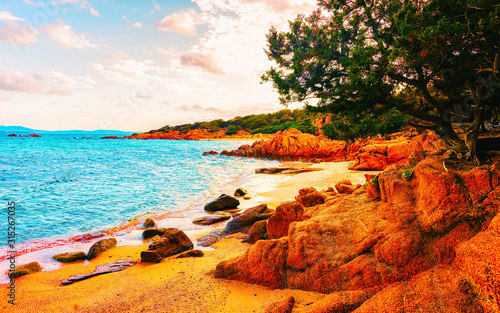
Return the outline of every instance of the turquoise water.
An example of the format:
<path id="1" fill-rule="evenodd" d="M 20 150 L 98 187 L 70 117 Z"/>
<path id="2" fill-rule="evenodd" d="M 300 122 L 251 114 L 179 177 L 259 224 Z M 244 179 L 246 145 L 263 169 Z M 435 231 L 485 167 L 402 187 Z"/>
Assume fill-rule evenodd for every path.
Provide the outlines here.
<path id="1" fill-rule="evenodd" d="M 7 230 L 7 203 L 14 200 L 16 204 L 16 240 L 18 244 L 40 239 L 52 239 L 77 235 L 110 228 L 121 224 L 126 221 L 145 214 L 160 214 L 182 210 L 194 203 L 202 205 L 204 201 L 234 189 L 257 167 L 265 165 L 266 161 L 218 156 L 201 156 L 204 151 L 214 150 L 235 149 L 244 142 L 216 141 L 125 140 L 75 139 L 70 135 L 45 135 L 41 138 L 9 138 L 0 133 L 0 204 L 4 213 L 0 218 L 0 229 Z M 6 245 L 4 240 L 0 246 Z"/>

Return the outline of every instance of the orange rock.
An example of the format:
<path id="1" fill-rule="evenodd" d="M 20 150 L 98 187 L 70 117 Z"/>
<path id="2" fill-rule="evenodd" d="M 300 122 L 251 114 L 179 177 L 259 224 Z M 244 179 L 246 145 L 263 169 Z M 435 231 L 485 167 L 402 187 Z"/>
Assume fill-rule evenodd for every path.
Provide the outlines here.
<path id="1" fill-rule="evenodd" d="M 285 288 L 285 282 L 284 280 L 286 268 L 286 259 L 288 252 L 288 242 L 287 238 L 283 238 L 276 240 L 272 240 L 258 241 L 243 254 L 242 256 L 224 261 L 218 264 L 214 274 L 216 278 L 223 278 L 242 281 L 249 283 L 255 283 L 272 288 Z"/>
<path id="2" fill-rule="evenodd" d="M 267 226 L 267 235 L 269 239 L 275 239 L 283 237 L 288 235 L 288 229 L 290 224 L 294 222 L 303 220 L 304 208 L 302 204 L 296 201 L 289 201 L 282 204 L 276 208 L 276 214 L 275 214 L 269 218 Z"/>
<path id="3" fill-rule="evenodd" d="M 347 179 L 339 181 L 335 186 L 335 190 L 336 189 L 338 193 L 345 194 L 351 194 L 356 190 L 362 186 L 360 184 L 354 185 L 352 184 L 350 180 Z"/>
<path id="4" fill-rule="evenodd" d="M 425 231 L 433 231 L 442 232 L 467 214 L 471 201 L 468 190 L 461 182 L 460 176 L 446 171 L 441 161 L 433 159 L 423 161 L 416 166 L 413 179 L 416 180 L 417 187 L 416 194 L 417 206 L 416 208 L 420 222 Z"/>
<path id="5" fill-rule="evenodd" d="M 323 204 L 326 197 L 327 196 L 319 192 L 314 188 L 313 187 L 309 187 L 309 188 L 300 189 L 299 191 L 299 195 L 295 197 L 295 200 L 300 203 L 305 207 L 309 207 L 314 206 L 319 204 Z"/>
<path id="6" fill-rule="evenodd" d="M 269 306 L 265 311 L 265 313 L 291 313 L 294 307 L 295 301 L 294 297 L 293 296 L 289 296 L 289 297 L 284 299 Z"/>
<path id="7" fill-rule="evenodd" d="M 299 313 L 344 312 L 351 312 L 363 304 L 366 300 L 370 298 L 378 292 L 381 288 L 368 288 L 370 289 L 348 291 L 336 292 L 326 296 L 319 301 L 305 307 L 301 309 L 297 309 L 293 310 L 293 313 Z"/>
<path id="8" fill-rule="evenodd" d="M 402 282 L 394 284 L 384 289 L 366 301 L 357 309 L 352 313 L 402 313 L 431 312 L 461 313 L 465 312 L 472 313 L 480 313 L 484 312 L 480 304 L 474 296 L 466 280 L 455 272 L 453 269 L 440 267 L 435 269 L 424 272 L 416 276 L 407 282 Z"/>
<path id="9" fill-rule="evenodd" d="M 484 299 L 484 305 L 488 312 L 500 312 L 500 218 L 498 214 L 491 222 L 489 228 L 484 232 L 480 233 L 471 239 L 456 246 L 456 255 L 455 264 L 458 268 L 469 276 L 475 286 L 481 294 L 480 298 Z"/>

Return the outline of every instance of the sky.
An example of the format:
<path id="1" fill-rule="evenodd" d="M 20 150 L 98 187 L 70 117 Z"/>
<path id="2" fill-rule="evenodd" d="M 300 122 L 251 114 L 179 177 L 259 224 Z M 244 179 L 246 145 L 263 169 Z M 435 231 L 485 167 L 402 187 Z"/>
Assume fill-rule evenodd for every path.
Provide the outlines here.
<path id="1" fill-rule="evenodd" d="M 21 126 L 45 130 L 84 130 L 107 129 L 130 131 L 145 131 L 165 126 L 276 111 L 285 108 L 279 104 L 278 95 L 270 83 L 261 84 L 260 76 L 273 65 L 264 52 L 267 34 L 271 25 L 282 31 L 288 29 L 288 22 L 301 13 L 308 15 L 316 8 L 316 0 L 63 0 L 0 0 L 0 125 Z"/>

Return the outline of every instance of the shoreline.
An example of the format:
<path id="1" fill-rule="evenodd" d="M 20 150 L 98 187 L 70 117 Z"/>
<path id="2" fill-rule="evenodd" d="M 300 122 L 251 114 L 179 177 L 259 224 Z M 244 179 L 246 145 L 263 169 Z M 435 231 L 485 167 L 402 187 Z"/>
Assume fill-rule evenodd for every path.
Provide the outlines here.
<path id="1" fill-rule="evenodd" d="M 29 275 L 16 279 L 16 292 L 17 308 L 24 308 L 26 312 L 52 312 L 56 307 L 59 312 L 73 312 L 79 310 L 86 312 L 99 312 L 99 308 L 107 306 L 111 300 L 117 307 L 107 312 L 125 312 L 120 308 L 130 306 L 142 297 L 136 286 L 141 282 L 144 289 L 163 292 L 167 282 L 169 293 L 183 292 L 169 301 L 184 302 L 182 306 L 171 306 L 172 313 L 190 307 L 188 302 L 193 301 L 191 294 L 204 294 L 204 300 L 192 307 L 192 312 L 261 312 L 270 304 L 292 294 L 299 303 L 308 303 L 316 301 L 325 295 L 319 293 L 296 290 L 270 290 L 263 287 L 232 281 L 215 279 L 210 273 L 220 261 L 242 254 L 250 245 L 239 241 L 237 233 L 218 242 L 211 248 L 202 249 L 206 253 L 203 258 L 192 258 L 176 260 L 174 255 L 157 264 L 140 263 L 127 270 L 96 277 L 67 286 L 61 286 L 59 281 L 75 274 L 90 273 L 96 266 L 122 259 L 140 260 L 140 251 L 146 250 L 148 244 L 138 239 L 134 245 L 121 245 L 104 253 L 93 260 L 66 264 L 62 264 L 59 268 Z M 310 164 L 294 162 L 280 162 L 280 166 L 288 166 L 292 163 L 297 166 L 323 168 L 323 170 L 291 175 L 279 175 L 257 174 L 275 188 L 269 188 L 252 179 L 241 186 L 253 194 L 252 199 L 242 203 L 241 207 L 245 208 L 264 203 L 273 209 L 282 202 L 291 199 L 297 195 L 299 189 L 311 186 L 319 190 L 331 187 L 339 180 L 347 178 L 356 184 L 364 179 L 364 172 L 355 172 L 347 170 L 347 162 Z M 199 229 L 185 231 L 191 239 L 198 238 L 221 225 L 221 223 L 208 226 L 199 226 Z M 156 311 L 162 312 L 168 302 L 151 294 L 150 296 L 163 303 Z M 4 294 L 0 307 L 8 309 L 6 296 Z M 102 290 L 96 295 L 89 291 L 97 289 Z M 108 281 L 112 281 L 122 286 L 118 288 Z M 130 231 L 129 236 L 134 237 L 138 234 Z M 148 307 L 148 312 L 157 312 Z M 49 302 L 44 298 L 55 299 Z M 189 270 L 196 275 L 188 274 Z M 95 241 L 86 244 L 90 246 Z M 262 187 L 260 192 L 255 190 Z"/>

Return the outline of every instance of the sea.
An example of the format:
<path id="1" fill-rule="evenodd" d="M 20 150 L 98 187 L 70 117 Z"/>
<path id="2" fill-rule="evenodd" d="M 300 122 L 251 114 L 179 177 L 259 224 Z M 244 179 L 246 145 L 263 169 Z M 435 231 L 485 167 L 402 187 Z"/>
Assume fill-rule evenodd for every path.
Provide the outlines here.
<path id="1" fill-rule="evenodd" d="M 41 138 L 10 137 L 0 131 L 0 230 L 3 234 L 0 244 L 0 283 L 6 281 L 5 271 L 8 266 L 9 251 L 15 251 L 17 264 L 38 261 L 45 270 L 55 269 L 60 265 L 50 258 L 54 254 L 88 249 L 92 243 L 108 236 L 110 229 L 120 245 L 142 244 L 140 224 L 146 217 L 152 217 L 160 227 L 178 227 L 193 236 L 204 228 L 191 223 L 194 218 L 205 215 L 203 208 L 206 203 L 213 200 L 223 193 L 232 195 L 237 187 L 245 187 L 252 195 L 273 188 L 278 182 L 254 173 L 256 168 L 274 166 L 279 163 L 274 161 L 222 156 L 203 156 L 203 152 L 213 150 L 218 151 L 235 149 L 249 141 L 199 141 L 108 139 L 101 139 L 93 133 L 44 133 Z M 243 205 L 249 207 L 263 199 L 254 199 Z"/>

